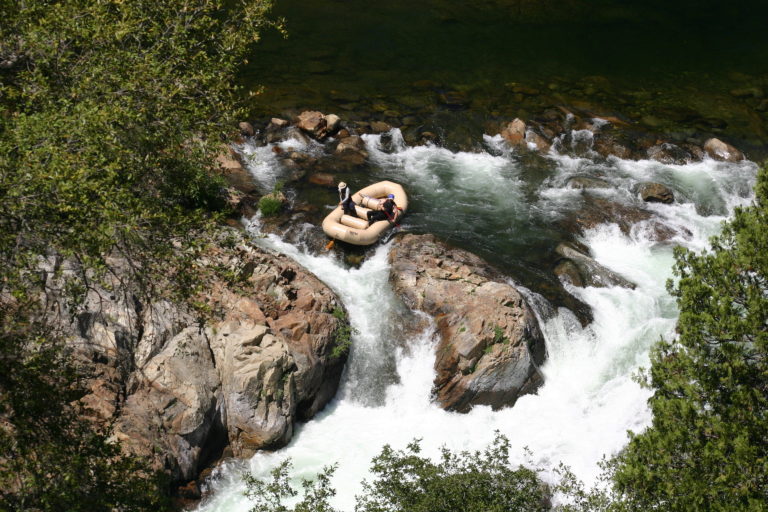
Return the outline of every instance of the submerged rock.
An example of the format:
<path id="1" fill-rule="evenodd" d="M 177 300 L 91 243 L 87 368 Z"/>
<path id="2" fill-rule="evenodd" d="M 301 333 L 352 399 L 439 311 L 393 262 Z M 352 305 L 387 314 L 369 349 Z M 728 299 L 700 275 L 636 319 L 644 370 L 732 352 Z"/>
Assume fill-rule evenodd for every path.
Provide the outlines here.
<path id="1" fill-rule="evenodd" d="M 464 250 L 450 248 L 431 235 L 405 235 L 396 241 L 390 253 L 391 270 L 390 279 L 408 306 L 434 316 L 439 333 L 435 367 L 437 375 L 434 384 L 437 401 L 446 409 L 466 412 L 474 405 L 489 405 L 496 409 L 513 405 L 519 396 L 535 391 L 542 382 L 542 376 L 537 367 L 545 360 L 545 345 L 536 317 L 520 292 L 480 258 Z"/>
<path id="2" fill-rule="evenodd" d="M 669 188 L 659 183 L 649 182 L 639 184 L 638 191 L 643 201 L 648 202 L 658 202 L 666 204 L 670 204 L 674 202 L 674 192 Z"/>
<path id="3" fill-rule="evenodd" d="M 651 219 L 652 213 L 638 206 L 630 205 L 589 193 L 585 193 L 583 202 L 579 210 L 572 213 L 565 221 L 565 226 L 568 231 L 577 234 L 582 234 L 585 230 L 594 228 L 599 225 L 613 223 L 618 225 L 622 232 L 628 234 L 634 224 Z"/>
<path id="4" fill-rule="evenodd" d="M 577 189 L 588 189 L 592 188 L 597 189 L 603 189 L 612 188 L 611 184 L 605 180 L 599 178 L 595 178 L 583 176 L 578 176 L 568 179 L 566 184 L 568 188 Z"/>
<path id="5" fill-rule="evenodd" d="M 649 158 L 665 164 L 682 165 L 690 162 L 696 160 L 694 156 L 683 148 L 671 143 L 664 143 L 655 145 L 647 149 L 647 154 Z"/>

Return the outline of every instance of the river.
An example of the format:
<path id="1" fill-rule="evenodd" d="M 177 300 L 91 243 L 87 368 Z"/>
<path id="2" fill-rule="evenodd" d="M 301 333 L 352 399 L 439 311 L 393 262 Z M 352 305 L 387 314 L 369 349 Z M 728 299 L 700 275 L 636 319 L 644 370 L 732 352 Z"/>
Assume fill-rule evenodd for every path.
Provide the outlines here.
<path id="1" fill-rule="evenodd" d="M 292 244 L 273 234 L 261 234 L 259 217 L 246 221 L 257 245 L 289 255 L 334 289 L 344 302 L 354 329 L 352 350 L 337 398 L 313 420 L 299 427 L 291 444 L 273 453 L 261 453 L 246 461 L 230 461 L 219 467 L 209 484 L 212 494 L 199 507 L 200 512 L 232 512 L 249 510 L 241 477 L 245 469 L 262 476 L 287 456 L 293 460 L 297 477 L 311 477 L 328 464 L 339 463 L 333 482 L 338 492 L 334 504 L 351 511 L 372 457 L 387 443 L 402 449 L 412 439 L 421 437 L 426 454 L 438 455 L 441 445 L 457 450 L 483 448 L 498 430 L 511 439 L 513 462 L 534 463 L 548 480 L 560 461 L 570 466 L 578 477 L 591 484 L 597 478 L 601 457 L 613 454 L 627 442 L 627 430 L 640 430 L 649 423 L 648 393 L 632 379 L 640 367 L 647 366 L 649 347 L 662 336 L 673 337 L 677 306 L 664 287 L 671 276 L 675 243 L 700 251 L 734 207 L 750 202 L 757 166 L 749 161 L 733 164 L 710 160 L 684 165 L 666 165 L 650 160 L 636 161 L 598 158 L 588 151 L 581 156 L 553 151 L 544 158 L 548 171 L 534 180 L 516 151 L 509 150 L 499 137 L 485 136 L 483 151 L 459 152 L 434 145 L 408 147 L 396 129 L 386 136 L 368 135 L 365 142 L 373 163 L 370 175 L 356 177 L 352 187 L 384 177 L 403 183 L 414 201 L 402 229 L 432 232 L 488 255 L 495 253 L 494 261 L 515 276 L 513 260 L 558 232 L 557 221 L 584 200 L 581 191 L 566 187 L 567 177 L 593 175 L 609 181 L 613 187 L 600 193 L 628 205 L 638 200 L 633 190 L 637 182 L 656 181 L 672 187 L 678 195 L 675 204 L 651 206 L 665 223 L 683 233 L 670 242 L 658 243 L 641 222 L 626 235 L 614 224 L 599 225 L 580 238 L 600 263 L 638 284 L 637 288 L 568 288 L 593 310 L 594 321 L 584 328 L 569 310 L 556 307 L 532 290 L 525 291 L 543 326 L 548 356 L 542 370 L 546 381 L 536 394 L 522 397 L 514 407 L 495 412 L 486 407 L 475 407 L 468 415 L 443 411 L 430 401 L 434 356 L 431 330 L 406 339 L 399 328 L 406 312 L 388 285 L 387 245 L 378 246 L 358 267 L 348 265 L 338 254 L 311 254 L 300 241 Z M 266 189 L 287 172 L 273 156 L 270 148 L 245 145 L 240 150 L 250 153 L 251 171 Z M 534 254 L 523 267 L 530 269 L 529 276 L 547 270 L 536 267 Z M 525 446 L 533 453 L 528 461 Z"/>
<path id="2" fill-rule="evenodd" d="M 700 143 L 714 135 L 737 145 L 756 160 L 768 154 L 768 68 L 764 2 L 745 2 L 737 7 L 714 2 L 623 2 L 619 0 L 540 2 L 501 0 L 463 3 L 428 0 L 418 5 L 401 0 L 362 4 L 339 1 L 282 0 L 275 14 L 287 18 L 288 39 L 268 31 L 242 76 L 244 92 L 262 91 L 250 100 L 252 118 L 263 126 L 272 116 L 289 118 L 306 109 L 337 113 L 346 121 L 384 120 L 397 127 L 387 134 L 363 136 L 370 158 L 364 170 L 336 172 L 355 190 L 383 178 L 403 183 L 411 199 L 403 230 L 434 235 L 486 258 L 524 290 L 542 325 L 547 349 L 543 387 L 496 413 L 483 406 L 462 415 L 441 410 L 430 400 L 434 360 L 432 331 L 407 336 L 401 327 L 408 314 L 388 284 L 387 244 L 366 252 L 361 264 L 350 265 L 342 251 L 317 254 L 302 236 L 286 238 L 263 232 L 260 218 L 244 219 L 258 245 L 289 255 L 340 294 L 356 332 L 338 396 L 312 421 L 298 426 L 293 441 L 284 449 L 220 465 L 207 485 L 210 495 L 199 505 L 199 512 L 236 512 L 249 510 L 241 474 L 247 470 L 263 477 L 284 458 L 292 458 L 296 477 L 311 477 L 328 464 L 339 463 L 332 483 L 338 491 L 333 504 L 350 512 L 372 459 L 387 442 L 397 449 L 420 437 L 426 454 L 437 455 L 442 445 L 458 451 L 484 448 L 499 430 L 512 441 L 512 461 L 536 465 L 550 481 L 553 469 L 562 461 L 589 485 L 599 476 L 599 461 L 624 447 L 628 430 L 638 431 L 649 424 L 648 394 L 633 378 L 649 361 L 649 348 L 661 337 L 673 337 L 677 313 L 675 301 L 666 291 L 676 244 L 701 251 L 736 206 L 750 203 L 757 167 L 753 162 L 726 163 L 709 160 L 681 165 L 597 156 L 588 131 L 572 132 L 549 154 L 534 157 L 509 148 L 495 133 L 515 116 L 527 120 L 561 104 L 619 116 L 642 132 L 664 140 Z M 625 234 L 614 223 L 602 224 L 578 236 L 598 262 L 637 284 L 637 288 L 567 288 L 592 310 L 593 321 L 586 326 L 550 292 L 557 285 L 552 273 L 554 247 L 573 235 L 561 222 L 576 215 L 588 197 L 566 185 L 571 176 L 604 179 L 611 187 L 590 192 L 615 203 L 638 206 L 637 184 L 653 180 L 675 190 L 675 203 L 644 205 L 677 235 L 665 242 L 657 241 L 649 224 L 640 222 Z M 271 147 L 245 143 L 238 146 L 263 193 L 290 177 Z M 336 201 L 334 191 L 300 182 L 287 184 L 289 198 L 323 210 Z M 439 133 L 441 143 L 414 146 L 405 142 L 414 131 Z M 325 150 L 319 145 L 291 141 L 279 143 L 319 157 Z M 311 222 L 298 229 L 309 237 L 320 228 Z M 543 6 L 529 11 L 509 6 Z"/>

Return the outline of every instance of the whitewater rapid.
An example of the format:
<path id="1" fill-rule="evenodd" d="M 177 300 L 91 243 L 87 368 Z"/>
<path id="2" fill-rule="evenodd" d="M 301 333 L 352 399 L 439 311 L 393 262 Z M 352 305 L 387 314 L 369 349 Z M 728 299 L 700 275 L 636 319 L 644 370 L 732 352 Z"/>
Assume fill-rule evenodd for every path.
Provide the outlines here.
<path id="1" fill-rule="evenodd" d="M 388 284 L 388 245 L 379 246 L 358 268 L 350 268 L 331 254 L 314 255 L 273 235 L 260 235 L 258 218 L 248 222 L 256 244 L 289 255 L 336 291 L 344 303 L 356 333 L 338 396 L 314 420 L 299 426 L 290 445 L 273 453 L 260 453 L 247 461 L 230 461 L 219 467 L 209 484 L 212 494 L 199 507 L 200 512 L 249 511 L 241 474 L 247 470 L 262 476 L 284 459 L 292 458 L 296 477 L 310 478 L 328 464 L 339 464 L 332 483 L 338 491 L 334 505 L 350 512 L 372 459 L 386 443 L 398 448 L 419 437 L 425 454 L 437 456 L 442 445 L 458 451 L 485 448 L 498 430 L 512 441 L 512 462 L 537 465 L 546 480 L 560 461 L 570 466 L 576 475 L 590 485 L 599 475 L 598 461 L 619 451 L 627 441 L 627 430 L 639 431 L 651 422 L 646 403 L 649 393 L 633 379 L 639 368 L 648 366 L 649 347 L 661 337 L 673 337 L 677 312 L 674 301 L 666 291 L 666 281 L 672 277 L 673 243 L 657 243 L 642 222 L 625 235 L 614 224 L 602 225 L 587 232 L 582 239 L 597 261 L 637 284 L 637 288 L 569 288 L 573 294 L 593 308 L 594 321 L 584 328 L 567 309 L 554 310 L 543 297 L 526 290 L 529 301 L 539 315 L 549 355 L 542 369 L 546 381 L 536 394 L 521 397 L 514 407 L 495 412 L 486 407 L 476 407 L 467 414 L 447 413 L 429 400 L 434 373 L 433 332 L 428 328 L 416 337 L 407 338 L 400 327 L 407 313 Z M 674 205 L 650 205 L 667 225 L 680 229 L 674 243 L 700 251 L 736 206 L 749 203 L 757 167 L 749 162 L 733 164 L 711 161 L 675 166 L 656 162 L 595 159 L 589 152 L 579 157 L 552 152 L 547 158 L 550 171 L 535 180 L 528 179 L 524 167 L 498 137 L 486 137 L 486 151 L 475 153 L 452 152 L 437 146 L 405 147 L 396 130 L 389 134 L 391 148 L 385 148 L 379 136 L 366 136 L 367 148 L 380 176 L 402 182 L 429 212 L 415 210 L 413 224 L 428 232 L 429 218 L 465 216 L 467 223 L 503 216 L 498 237 L 523 235 L 518 225 L 541 226 L 562 216 L 582 195 L 566 186 L 569 177 L 591 175 L 608 181 L 615 188 L 598 192 L 618 201 L 633 201 L 633 187 L 641 181 L 658 181 L 674 187 L 679 197 Z M 283 173 L 270 148 L 249 148 L 251 173 L 268 189 Z"/>

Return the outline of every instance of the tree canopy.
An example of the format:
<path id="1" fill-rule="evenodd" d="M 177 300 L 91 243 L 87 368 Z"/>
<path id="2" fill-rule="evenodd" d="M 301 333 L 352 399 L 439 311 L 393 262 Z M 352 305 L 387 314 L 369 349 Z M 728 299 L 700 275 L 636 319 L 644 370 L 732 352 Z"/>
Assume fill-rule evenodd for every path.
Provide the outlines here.
<path id="1" fill-rule="evenodd" d="M 363 482 L 363 492 L 356 497 L 355 512 L 450 512 L 459 510 L 473 512 L 530 512 L 550 510 L 550 489 L 539 479 L 536 471 L 520 466 L 516 467 L 509 462 L 509 440 L 497 433 L 495 441 L 483 451 L 455 452 L 443 447 L 439 463 L 421 455 L 421 446 L 418 440 L 411 442 L 405 450 L 394 450 L 387 444 L 371 463 L 372 480 Z M 298 493 L 290 484 L 290 460 L 277 466 L 271 473 L 271 479 L 260 479 L 250 475 L 246 475 L 247 495 L 256 502 L 251 512 L 336 512 L 330 501 L 336 492 L 330 482 L 336 466 L 327 466 L 315 481 L 303 480 L 303 499 L 291 507 L 284 500 L 296 498 Z"/>
<path id="2" fill-rule="evenodd" d="M 768 167 L 759 172 L 754 206 L 736 210 L 733 220 L 725 224 L 722 234 L 712 239 L 711 249 L 700 254 L 682 249 L 677 250 L 675 272 L 680 281 L 669 287 L 679 303 L 678 339 L 661 341 L 653 350 L 647 384 L 655 391 L 649 402 L 653 415 L 653 423 L 645 432 L 633 435 L 629 444 L 613 464 L 612 475 L 620 500 L 627 510 L 710 511 L 768 510 L 768 229 Z"/>
<path id="3" fill-rule="evenodd" d="M 279 25 L 267 18 L 271 0 L 0 0 L 0 293 L 0 474 L 0 510 L 155 510 L 163 490 L 138 461 L 124 456 L 110 439 L 109 427 L 93 427 L 78 404 L 84 374 L 63 349 L 63 340 L 43 308 L 52 273 L 62 278 L 61 267 L 67 266 L 64 300 L 66 313 L 73 314 L 89 289 L 107 273 L 114 273 L 125 290 L 143 301 L 163 297 L 187 301 L 203 313 L 203 305 L 195 302 L 196 293 L 206 284 L 200 258 L 224 208 L 215 159 L 240 114 L 235 74 L 264 27 Z M 119 273 L 114 268 L 113 257 L 123 263 Z"/>

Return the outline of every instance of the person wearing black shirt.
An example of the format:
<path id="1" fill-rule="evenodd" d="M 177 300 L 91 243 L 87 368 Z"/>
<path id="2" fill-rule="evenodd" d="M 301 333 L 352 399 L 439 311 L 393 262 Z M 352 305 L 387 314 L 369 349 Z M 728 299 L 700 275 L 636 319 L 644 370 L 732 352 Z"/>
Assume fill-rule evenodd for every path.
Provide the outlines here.
<path id="1" fill-rule="evenodd" d="M 350 189 L 345 182 L 340 182 L 338 185 L 339 196 L 340 200 L 340 204 L 345 214 L 357 217 L 355 206 L 355 204 L 352 199 L 352 195 Z"/>
<path id="2" fill-rule="evenodd" d="M 396 209 L 396 205 L 394 201 L 394 194 L 389 194 L 387 198 L 379 205 L 379 210 L 367 212 L 368 221 L 370 225 L 377 221 L 388 220 L 393 223 L 395 222 Z"/>

